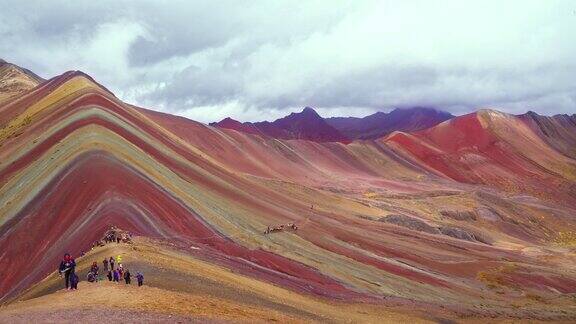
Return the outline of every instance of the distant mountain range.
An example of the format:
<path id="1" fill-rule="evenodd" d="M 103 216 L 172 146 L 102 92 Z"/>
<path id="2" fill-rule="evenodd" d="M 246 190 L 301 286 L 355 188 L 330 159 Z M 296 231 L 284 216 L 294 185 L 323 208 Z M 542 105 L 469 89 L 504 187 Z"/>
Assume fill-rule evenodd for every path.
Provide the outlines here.
<path id="1" fill-rule="evenodd" d="M 334 117 L 325 119 L 328 124 L 337 129 L 347 137 L 351 139 L 374 139 L 382 137 L 396 131 L 402 131 L 411 132 L 429 128 L 454 117 L 452 114 L 432 108 L 418 107 L 403 109 L 395 109 L 389 113 L 379 112 L 373 114 L 362 118 L 352 117 Z"/>
<path id="2" fill-rule="evenodd" d="M 209 124 L 215 127 L 232 129 L 246 133 L 259 134 L 281 139 L 301 139 L 322 142 L 347 142 L 358 139 L 374 139 L 382 137 L 395 131 L 404 131 L 411 132 L 429 128 L 454 117 L 452 114 L 431 108 L 418 107 L 403 109 L 395 109 L 389 113 L 379 112 L 362 118 L 354 117 L 335 117 L 323 119 L 313 108 L 307 107 L 300 113 L 292 113 L 287 116 L 271 122 L 266 121 L 253 123 L 249 122 L 242 123 L 230 118 L 226 118 L 219 122 Z"/>
<path id="3" fill-rule="evenodd" d="M 274 138 L 283 139 L 296 139 L 309 140 L 319 142 L 350 142 L 350 139 L 336 128 L 332 126 L 313 109 L 309 107 L 305 107 L 301 113 L 292 113 L 289 115 L 271 122 L 266 121 L 253 123 L 249 122 L 242 123 L 232 119 L 228 118 L 216 123 L 210 123 L 210 125 L 215 127 L 232 129 L 246 133 L 267 135 Z"/>
<path id="4" fill-rule="evenodd" d="M 559 114 L 552 116 L 546 116 L 540 115 L 532 111 L 518 116 L 525 123 L 548 144 L 560 152 L 569 157 L 576 159 L 576 114 L 571 115 L 563 114 Z"/>

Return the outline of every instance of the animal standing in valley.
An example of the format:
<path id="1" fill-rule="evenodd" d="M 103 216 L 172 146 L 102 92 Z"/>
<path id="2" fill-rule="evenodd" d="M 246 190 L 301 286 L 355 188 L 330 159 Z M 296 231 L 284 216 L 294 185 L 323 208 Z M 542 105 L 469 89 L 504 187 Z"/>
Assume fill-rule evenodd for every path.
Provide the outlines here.
<path id="1" fill-rule="evenodd" d="M 287 223 L 289 224 L 284 224 L 273 226 L 268 226 L 264 233 L 264 234 L 268 234 L 277 232 L 281 232 L 287 230 L 297 231 L 298 230 L 298 226 L 294 223 Z"/>

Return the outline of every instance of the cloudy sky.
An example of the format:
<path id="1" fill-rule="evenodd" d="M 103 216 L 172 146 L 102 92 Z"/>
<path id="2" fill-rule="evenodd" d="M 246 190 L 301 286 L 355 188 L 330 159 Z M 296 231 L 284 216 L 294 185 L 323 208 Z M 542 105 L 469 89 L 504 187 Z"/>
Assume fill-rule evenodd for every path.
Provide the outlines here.
<path id="1" fill-rule="evenodd" d="M 395 107 L 430 106 L 460 114 L 482 107 L 490 107 L 514 113 L 530 110 L 548 114 L 576 112 L 576 2 L 548 0 L 464 1 L 405 0 L 391 1 L 309 1 L 240 1 L 117 1 L 43 1 L 1 0 L 0 21 L 0 57 L 30 69 L 47 78 L 75 69 L 84 71 L 128 102 L 206 122 L 218 120 L 228 116 L 244 121 L 274 119 L 307 106 L 315 107 L 324 116 L 346 115 L 361 116 L 377 111 L 387 111 Z"/>

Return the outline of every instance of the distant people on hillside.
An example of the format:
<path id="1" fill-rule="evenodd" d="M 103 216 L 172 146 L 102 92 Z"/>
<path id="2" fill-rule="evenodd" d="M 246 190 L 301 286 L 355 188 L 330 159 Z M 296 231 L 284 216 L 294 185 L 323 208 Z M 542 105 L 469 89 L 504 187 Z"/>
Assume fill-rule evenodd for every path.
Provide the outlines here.
<path id="1" fill-rule="evenodd" d="M 91 249 L 93 250 L 94 248 L 103 246 L 105 245 L 104 242 L 101 241 L 101 240 L 97 240 L 93 242 L 92 247 Z"/>
<path id="2" fill-rule="evenodd" d="M 103 241 L 105 241 L 101 244 L 113 243 L 114 242 L 118 243 L 131 243 L 132 235 L 132 233 L 127 231 L 123 231 L 118 228 L 114 226 L 111 226 L 104 235 Z"/>
<path id="3" fill-rule="evenodd" d="M 129 271 L 129 269 L 126 269 L 124 273 L 124 277 L 126 285 L 127 284 L 131 284 L 131 275 Z"/>
<path id="4" fill-rule="evenodd" d="M 144 277 L 142 273 L 139 271 L 138 271 L 136 276 L 138 284 L 138 286 L 142 286 L 143 284 Z"/>
<path id="5" fill-rule="evenodd" d="M 59 269 L 60 276 L 64 276 L 65 284 L 66 289 L 71 289 L 70 284 L 70 278 L 72 274 L 75 274 L 75 268 L 76 264 L 74 259 L 73 259 L 69 253 L 66 253 L 63 259 L 60 264 Z"/>

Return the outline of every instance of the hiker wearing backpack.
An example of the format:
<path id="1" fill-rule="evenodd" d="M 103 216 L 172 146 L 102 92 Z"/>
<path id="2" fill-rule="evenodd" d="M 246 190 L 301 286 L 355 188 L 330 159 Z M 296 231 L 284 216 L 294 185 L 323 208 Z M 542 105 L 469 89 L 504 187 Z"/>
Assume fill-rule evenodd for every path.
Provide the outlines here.
<path id="1" fill-rule="evenodd" d="M 63 259 L 60 264 L 59 269 L 60 276 L 64 275 L 65 285 L 66 289 L 71 289 L 70 286 L 70 276 L 75 273 L 75 268 L 76 264 L 74 259 L 73 259 L 69 253 L 66 253 Z"/>
<path id="2" fill-rule="evenodd" d="M 131 275 L 128 268 L 127 270 L 126 268 L 124 275 L 125 283 L 127 284 L 131 284 Z"/>
<path id="3" fill-rule="evenodd" d="M 138 286 L 142 286 L 143 284 L 144 277 L 142 273 L 139 271 L 138 271 L 136 276 L 138 284 Z"/>

